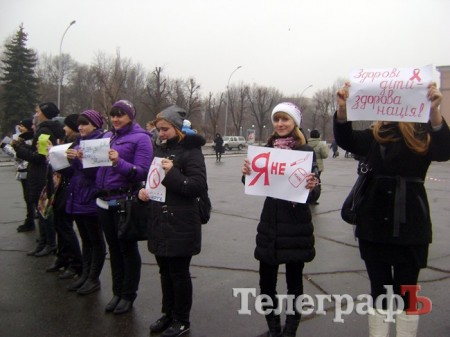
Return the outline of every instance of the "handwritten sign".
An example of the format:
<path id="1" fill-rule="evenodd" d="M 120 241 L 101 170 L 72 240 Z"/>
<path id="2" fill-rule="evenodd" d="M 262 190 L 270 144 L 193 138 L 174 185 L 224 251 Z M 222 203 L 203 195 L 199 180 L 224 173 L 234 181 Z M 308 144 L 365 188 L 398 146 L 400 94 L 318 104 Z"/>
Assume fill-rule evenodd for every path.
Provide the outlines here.
<path id="1" fill-rule="evenodd" d="M 426 123 L 429 118 L 430 102 L 427 98 L 427 88 L 432 80 L 432 65 L 419 68 L 400 68 L 378 69 L 355 69 L 350 74 L 350 81 L 351 85 L 347 102 L 347 119 L 351 121 L 358 120 L 373 120 Z"/>
<path id="2" fill-rule="evenodd" d="M 66 156 L 66 152 L 68 148 L 73 144 L 71 143 L 67 143 L 69 144 L 64 144 L 51 147 L 49 151 L 49 162 L 53 169 L 53 170 L 57 171 L 65 168 L 70 166 L 70 164 Z"/>
<path id="3" fill-rule="evenodd" d="M 267 196 L 300 203 L 305 203 L 309 194 L 309 190 L 305 188 L 306 182 L 306 177 L 311 171 L 312 166 L 313 152 L 298 151 L 252 146 L 248 146 L 248 158 L 250 162 L 252 173 L 245 177 L 245 193 L 251 195 L 258 195 Z"/>
<path id="4" fill-rule="evenodd" d="M 5 136 L 1 142 L 3 144 L 10 144 L 12 140 L 12 139 L 7 136 Z"/>
<path id="5" fill-rule="evenodd" d="M 165 202 L 166 192 L 166 188 L 162 185 L 162 181 L 165 176 L 165 173 L 162 167 L 161 162 L 163 158 L 158 157 L 154 157 L 154 158 L 150 167 L 145 188 L 147 192 L 150 199 L 156 201 L 161 202 Z"/>
<path id="6" fill-rule="evenodd" d="M 47 156 L 48 152 L 48 140 L 50 139 L 50 135 L 46 134 L 41 134 L 38 138 L 37 146 L 38 152 L 39 154 Z"/>
<path id="7" fill-rule="evenodd" d="M 83 152 L 83 158 L 82 160 L 83 164 L 83 168 L 95 167 L 106 166 L 112 166 L 112 162 L 109 160 L 110 138 L 100 138 L 102 139 L 82 140 L 80 142 L 80 147 Z"/>

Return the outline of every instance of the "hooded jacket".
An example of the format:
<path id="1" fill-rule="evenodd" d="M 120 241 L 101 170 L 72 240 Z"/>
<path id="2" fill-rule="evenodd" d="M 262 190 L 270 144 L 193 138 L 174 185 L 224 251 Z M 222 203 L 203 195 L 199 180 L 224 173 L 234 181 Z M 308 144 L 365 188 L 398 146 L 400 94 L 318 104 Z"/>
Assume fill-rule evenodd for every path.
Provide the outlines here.
<path id="1" fill-rule="evenodd" d="M 100 167 L 97 172 L 96 177 L 96 185 L 100 192 L 105 191 L 113 191 L 119 189 L 126 189 L 146 180 L 149 168 L 153 159 L 153 148 L 150 134 L 136 123 L 132 123 L 120 129 L 108 132 L 104 134 L 103 138 L 111 138 L 109 147 L 119 152 L 119 160 L 116 166 Z M 107 200 L 123 194 L 119 192 L 101 199 Z"/>
<path id="2" fill-rule="evenodd" d="M 166 188 L 166 194 L 165 203 L 150 200 L 151 218 L 149 222 L 148 243 L 148 250 L 157 256 L 173 257 L 178 256 L 190 256 L 198 254 L 201 250 L 201 224 L 198 205 L 196 197 L 207 191 L 207 180 L 205 162 L 201 148 L 205 143 L 205 139 L 199 135 L 186 135 L 182 141 L 178 143 L 178 137 L 168 140 L 166 144 L 157 144 L 155 148 L 155 157 L 172 158 L 174 166 L 163 178 L 162 183 Z"/>
<path id="3" fill-rule="evenodd" d="M 314 149 L 316 156 L 317 163 L 319 168 L 319 170 L 321 173 L 324 169 L 323 159 L 328 158 L 328 154 L 329 150 L 328 148 L 320 138 L 310 138 L 308 141 L 308 145 L 312 147 Z"/>

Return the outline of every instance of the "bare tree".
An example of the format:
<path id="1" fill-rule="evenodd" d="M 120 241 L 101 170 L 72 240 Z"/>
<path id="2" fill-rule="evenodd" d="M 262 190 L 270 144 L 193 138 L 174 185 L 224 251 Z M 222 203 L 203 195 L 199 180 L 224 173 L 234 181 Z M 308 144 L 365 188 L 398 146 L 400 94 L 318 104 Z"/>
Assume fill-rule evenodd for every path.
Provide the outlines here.
<path id="1" fill-rule="evenodd" d="M 245 119 L 245 117 L 248 113 L 249 107 L 248 97 L 249 87 L 244 85 L 239 86 L 230 88 L 228 92 L 229 97 L 228 108 L 228 112 L 231 116 L 236 135 L 241 135 L 240 132 L 242 129 L 243 122 Z"/>
<path id="2" fill-rule="evenodd" d="M 218 131 L 219 121 L 223 107 L 225 103 L 224 98 L 224 93 L 217 94 L 214 98 L 213 92 L 209 92 L 208 96 L 205 100 L 203 104 L 205 112 L 205 115 L 203 123 L 203 132 L 207 138 L 213 138 Z M 206 122 L 209 121 L 209 124 Z M 206 126 L 209 125 L 209 127 Z"/>
<path id="3" fill-rule="evenodd" d="M 254 118 L 258 131 L 258 137 L 260 142 L 264 140 L 268 135 L 263 134 L 265 129 L 272 125 L 271 120 L 271 111 L 277 102 L 281 101 L 282 95 L 276 88 L 259 87 L 254 84 L 248 91 L 249 106 L 251 114 Z"/>
<path id="4" fill-rule="evenodd" d="M 168 79 L 162 76 L 163 68 L 159 67 L 155 67 L 154 71 L 149 75 L 146 82 L 147 82 L 145 89 L 146 91 L 146 99 L 144 103 L 149 111 L 151 120 L 155 118 L 157 114 L 165 108 L 170 105 L 169 94 Z"/>
<path id="5" fill-rule="evenodd" d="M 101 108 L 102 112 L 104 112 L 109 124 L 109 116 L 107 113 L 113 104 L 118 100 L 126 97 L 126 89 L 125 85 L 127 76 L 130 66 L 130 60 L 121 58 L 119 50 L 118 49 L 115 58 L 109 58 L 102 54 L 98 54 L 95 65 L 94 66 L 96 78 L 99 89 L 99 95 L 97 98 L 97 102 Z"/>

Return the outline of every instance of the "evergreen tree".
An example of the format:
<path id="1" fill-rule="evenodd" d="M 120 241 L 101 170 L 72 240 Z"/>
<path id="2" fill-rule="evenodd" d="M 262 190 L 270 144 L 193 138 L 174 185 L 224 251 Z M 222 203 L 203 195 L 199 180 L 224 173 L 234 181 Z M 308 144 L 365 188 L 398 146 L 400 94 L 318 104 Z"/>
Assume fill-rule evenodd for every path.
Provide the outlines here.
<path id="1" fill-rule="evenodd" d="M 13 38 L 4 45 L 5 49 L 2 61 L 2 75 L 0 79 L 3 87 L 2 94 L 1 126 L 4 134 L 12 132 L 19 121 L 25 118 L 31 118 L 34 113 L 34 108 L 38 101 L 38 79 L 35 74 L 35 69 L 37 62 L 37 58 L 36 54 L 33 50 L 26 47 L 27 35 L 24 31 L 23 25 L 21 25 Z"/>

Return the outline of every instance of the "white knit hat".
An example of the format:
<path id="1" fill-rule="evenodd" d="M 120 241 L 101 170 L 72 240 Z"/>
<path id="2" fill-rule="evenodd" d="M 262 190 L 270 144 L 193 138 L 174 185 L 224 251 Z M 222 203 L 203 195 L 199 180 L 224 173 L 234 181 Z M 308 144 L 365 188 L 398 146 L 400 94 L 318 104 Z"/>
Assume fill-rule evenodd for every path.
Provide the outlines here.
<path id="1" fill-rule="evenodd" d="M 185 119 L 184 121 L 183 119 L 183 126 L 188 127 L 192 126 L 191 125 L 191 122 L 189 120 Z"/>
<path id="2" fill-rule="evenodd" d="M 290 116 L 294 121 L 295 122 L 297 127 L 300 127 L 302 120 L 302 114 L 300 110 L 295 104 L 288 102 L 282 102 L 275 106 L 275 107 L 272 112 L 271 116 L 273 122 L 274 116 L 277 112 L 284 112 Z"/>

